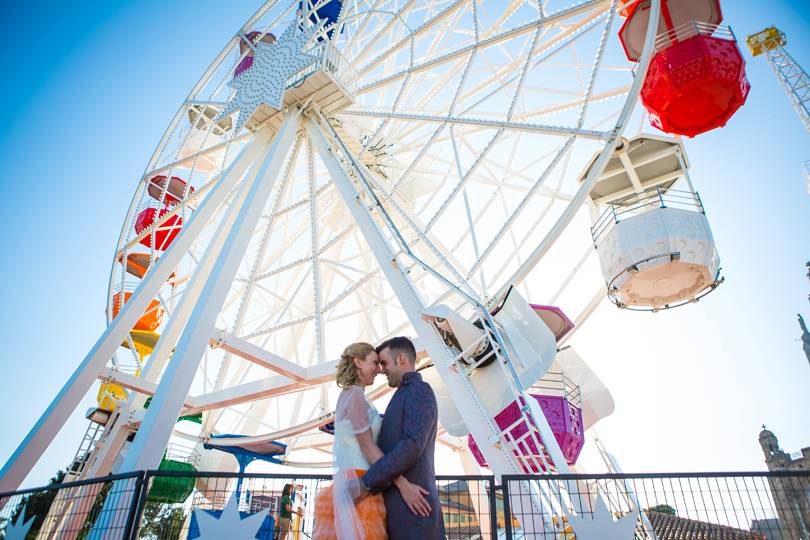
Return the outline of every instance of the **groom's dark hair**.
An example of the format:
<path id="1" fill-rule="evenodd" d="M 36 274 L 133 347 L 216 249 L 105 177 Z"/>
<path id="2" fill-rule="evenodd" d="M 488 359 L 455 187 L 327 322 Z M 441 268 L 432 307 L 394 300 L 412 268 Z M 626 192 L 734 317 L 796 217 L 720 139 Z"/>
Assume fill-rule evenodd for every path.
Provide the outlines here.
<path id="1" fill-rule="evenodd" d="M 402 336 L 396 336 L 385 341 L 376 348 L 376 352 L 379 353 L 386 349 L 390 349 L 393 355 L 404 354 L 413 368 L 415 367 L 416 359 L 416 352 L 414 344 L 409 338 Z"/>

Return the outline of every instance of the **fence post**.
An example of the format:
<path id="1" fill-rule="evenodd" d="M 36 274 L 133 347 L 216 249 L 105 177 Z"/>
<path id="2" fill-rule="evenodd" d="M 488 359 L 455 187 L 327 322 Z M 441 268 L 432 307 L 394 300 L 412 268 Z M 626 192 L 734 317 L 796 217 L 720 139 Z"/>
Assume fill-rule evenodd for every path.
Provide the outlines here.
<path id="1" fill-rule="evenodd" d="M 503 475 L 502 478 L 503 505 L 504 511 L 504 520 L 506 540 L 513 540 L 512 523 L 509 489 L 508 485 L 509 483 L 508 475 Z"/>
<path id="2" fill-rule="evenodd" d="M 489 502 L 490 538 L 493 540 L 497 540 L 498 536 L 497 509 L 497 502 L 495 480 L 495 476 L 488 477 L 488 496 Z"/>
<path id="3" fill-rule="evenodd" d="M 139 532 L 141 518 L 146 499 L 149 489 L 149 481 L 151 477 L 151 471 L 140 471 L 137 478 L 135 493 L 133 495 L 133 502 L 130 508 L 125 528 L 124 540 L 136 540 Z"/>

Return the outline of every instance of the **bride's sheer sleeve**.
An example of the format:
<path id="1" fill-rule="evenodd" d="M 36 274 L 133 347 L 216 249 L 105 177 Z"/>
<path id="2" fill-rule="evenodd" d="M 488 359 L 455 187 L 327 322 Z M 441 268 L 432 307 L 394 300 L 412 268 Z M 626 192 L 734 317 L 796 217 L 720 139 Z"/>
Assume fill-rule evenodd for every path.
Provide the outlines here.
<path id="1" fill-rule="evenodd" d="M 365 532 L 354 503 L 351 488 L 352 483 L 357 481 L 358 475 L 355 469 L 349 468 L 338 468 L 335 473 L 333 487 L 333 501 L 334 523 L 337 540 L 354 540 L 365 537 Z M 343 389 L 337 403 L 335 413 L 336 429 L 343 433 L 356 436 L 369 430 L 371 426 L 368 410 L 369 406 L 365 398 L 362 387 L 356 386 L 350 386 Z M 335 455 L 336 462 L 340 463 L 339 456 Z"/>
<path id="2" fill-rule="evenodd" d="M 355 435 L 366 431 L 371 428 L 371 423 L 369 415 L 369 405 L 364 395 L 362 387 L 353 385 L 343 390 L 345 394 L 342 398 L 338 400 L 336 411 L 336 421 L 342 422 L 349 432 Z"/>

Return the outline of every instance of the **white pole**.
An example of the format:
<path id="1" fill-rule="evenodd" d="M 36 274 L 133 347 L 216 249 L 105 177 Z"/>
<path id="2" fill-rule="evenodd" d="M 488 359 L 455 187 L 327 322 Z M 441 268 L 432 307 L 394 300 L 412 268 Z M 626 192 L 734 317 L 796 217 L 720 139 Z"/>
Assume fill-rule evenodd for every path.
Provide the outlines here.
<path id="1" fill-rule="evenodd" d="M 163 369 L 196 303 L 201 288 L 210 273 L 213 262 L 219 252 L 232 224 L 236 212 L 228 210 L 201 261 L 199 262 L 178 306 L 172 313 L 172 317 L 163 329 L 155 348 L 150 355 L 141 377 L 147 381 L 156 381 Z M 147 397 L 137 392 L 131 392 L 129 398 L 118 413 L 118 420 L 109 432 L 105 434 L 99 442 L 99 449 L 87 464 L 88 470 L 82 474 L 82 478 L 93 478 L 111 473 L 113 461 L 124 443 L 122 434 L 131 432 L 128 418 L 130 413 L 143 407 Z M 246 167 L 253 163 L 260 152 L 265 150 L 272 134 L 268 129 L 260 132 L 256 135 L 257 143 L 251 146 L 245 161 L 245 166 L 231 173 L 243 178 Z M 240 189 L 231 202 L 231 208 L 238 208 L 242 203 L 246 189 Z M 243 181 L 243 185 L 252 183 L 256 176 L 255 167 Z"/>
<path id="2" fill-rule="evenodd" d="M 444 380 L 461 376 L 448 366 L 446 360 L 451 356 L 433 327 L 421 317 L 424 307 L 421 299 L 404 271 L 400 267 L 392 249 L 373 220 L 347 174 L 329 148 L 328 142 L 320 127 L 308 118 L 304 123 L 308 134 L 335 184 L 342 199 L 369 245 L 375 258 L 408 317 L 418 336 L 438 370 L 448 372 L 440 374 Z M 481 423 L 477 414 L 478 404 L 468 395 L 459 394 L 458 399 L 453 395 L 457 407 L 470 427 Z M 492 456 L 488 454 L 487 449 L 482 449 L 494 470 L 512 470 L 511 466 L 500 452 L 491 452 Z M 490 432 L 482 430 L 477 434 L 481 440 L 488 440 Z"/>
<path id="3" fill-rule="evenodd" d="M 203 286 L 207 280 L 214 263 L 231 228 L 238 210 L 242 205 L 249 187 L 255 180 L 258 168 L 254 167 L 246 176 L 239 191 L 235 194 L 229 208 L 204 254 L 199 262 L 178 306 L 173 312 L 146 364 L 142 377 L 146 381 L 156 381 L 163 370 L 196 304 Z M 128 418 L 131 413 L 143 407 L 147 396 L 133 391 L 126 403 L 122 405 L 118 416 L 118 420 L 111 430 L 103 437 L 101 447 L 97 455 L 91 458 L 90 469 L 82 477 L 91 478 L 111 473 L 113 461 L 123 445 L 122 433 L 131 431 Z M 270 141 L 271 132 L 267 129 L 256 135 L 263 145 L 257 145 L 251 155 L 253 163 L 257 154 L 266 151 Z M 245 175 L 242 170 L 240 176 Z"/>
<path id="4" fill-rule="evenodd" d="M 242 208 L 233 208 L 238 212 L 232 227 L 217 256 L 209 277 L 199 295 L 199 299 L 177 344 L 172 360 L 168 365 L 121 469 L 122 472 L 157 468 L 196 373 L 198 365 L 209 342 L 215 331 L 215 323 L 259 219 L 278 177 L 299 125 L 300 114 L 296 111 L 287 116 L 259 168 L 256 180 L 250 185 L 244 185 L 243 189 L 249 188 Z"/>
<path id="5" fill-rule="evenodd" d="M 433 326 L 422 318 L 423 302 L 405 271 L 401 268 L 393 250 L 372 218 L 370 212 L 356 190 L 351 180 L 332 151 L 321 127 L 308 117 L 304 123 L 308 134 L 326 167 L 342 199 L 368 244 L 378 264 L 396 295 L 411 324 L 446 384 L 455 404 L 474 437 L 478 440 L 489 441 L 491 434 L 500 432 L 473 393 L 466 392 L 462 375 L 451 368 L 448 361 L 454 357 L 446 347 Z M 506 471 L 520 472 L 509 460 L 507 453 L 489 445 L 482 445 L 481 449 L 491 468 L 499 476 Z M 539 513 L 523 520 L 524 531 L 528 534 L 541 534 L 546 530 L 542 517 Z M 512 497 L 516 503 L 528 508 L 534 507 L 529 492 Z"/>
<path id="6" fill-rule="evenodd" d="M 278 177 L 300 123 L 300 114 L 297 110 L 286 117 L 260 164 L 254 182 L 242 184 L 236 200 L 244 203 L 239 207 L 235 206 L 228 211 L 235 215 L 232 226 L 219 252 L 211 251 L 217 246 L 209 246 L 206 255 L 214 258 L 215 262 L 199 294 L 199 298 L 163 375 L 149 407 L 121 467 L 121 472 L 157 469 L 196 374 L 201 359 L 215 329 L 215 324 L 252 236 Z M 118 481 L 109 494 L 87 540 L 107 539 L 111 533 L 106 529 L 112 524 L 119 523 L 133 503 L 131 490 Z"/>
<path id="7" fill-rule="evenodd" d="M 261 141 L 256 141 L 241 152 L 230 166 L 226 174 L 191 217 L 169 248 L 148 273 L 118 315 L 107 328 L 73 374 L 5 464 L 0 472 L 0 492 L 13 491 L 18 488 L 90 388 L 107 362 L 127 336 L 173 270 L 188 251 L 197 236 L 232 190 L 240 175 L 238 171 L 244 171 L 250 162 L 250 155 L 256 145 L 260 145 Z"/>

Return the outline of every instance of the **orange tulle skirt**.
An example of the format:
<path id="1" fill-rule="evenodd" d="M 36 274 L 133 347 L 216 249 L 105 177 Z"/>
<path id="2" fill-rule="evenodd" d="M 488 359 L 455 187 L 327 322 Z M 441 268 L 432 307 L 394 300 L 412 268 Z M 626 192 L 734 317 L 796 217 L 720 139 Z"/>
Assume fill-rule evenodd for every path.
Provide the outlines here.
<path id="1" fill-rule="evenodd" d="M 368 496 L 354 506 L 364 530 L 366 540 L 388 540 L 386 525 L 386 511 L 382 494 Z M 313 535 L 313 540 L 337 540 L 335 525 L 333 497 L 332 490 L 334 486 L 330 485 L 324 488 L 317 494 L 315 502 L 315 521 Z M 366 472 L 363 470 L 356 470 L 356 475 L 361 476 Z"/>

